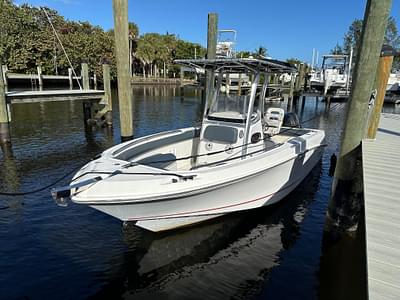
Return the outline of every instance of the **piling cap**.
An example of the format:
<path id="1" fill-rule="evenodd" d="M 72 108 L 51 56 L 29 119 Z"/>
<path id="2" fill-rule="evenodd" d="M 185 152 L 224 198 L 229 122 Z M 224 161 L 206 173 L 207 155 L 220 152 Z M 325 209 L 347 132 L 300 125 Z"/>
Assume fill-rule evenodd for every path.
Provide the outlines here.
<path id="1" fill-rule="evenodd" d="M 380 56 L 382 57 L 391 56 L 396 56 L 400 55 L 399 51 L 398 51 L 391 46 L 389 45 L 384 44 L 382 47 Z"/>

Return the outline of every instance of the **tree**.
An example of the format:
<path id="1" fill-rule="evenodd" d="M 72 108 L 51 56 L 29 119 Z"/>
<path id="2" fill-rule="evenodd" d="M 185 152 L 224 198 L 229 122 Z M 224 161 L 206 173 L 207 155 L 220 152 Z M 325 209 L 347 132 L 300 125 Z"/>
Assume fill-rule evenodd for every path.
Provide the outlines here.
<path id="1" fill-rule="evenodd" d="M 267 52 L 267 48 L 263 47 L 264 46 L 259 46 L 259 48 L 255 50 L 255 54 L 258 56 L 265 57 L 268 55 Z"/>
<path id="2" fill-rule="evenodd" d="M 14 72 L 37 73 L 36 67 L 40 64 L 44 73 L 55 73 L 55 69 L 62 74 L 68 74 L 69 63 L 58 42 L 43 10 L 45 9 L 51 21 L 55 28 L 73 66 L 76 70 L 80 70 L 81 61 L 88 62 L 90 70 L 95 70 L 100 77 L 102 70 L 102 63 L 106 62 L 111 65 L 112 74 L 116 73 L 114 47 L 114 31 L 110 30 L 106 32 L 98 26 L 94 26 L 87 22 L 68 21 L 54 10 L 47 8 L 37 8 L 26 4 L 19 6 L 15 5 L 9 0 L 0 0 L 0 58 L 3 64 L 7 64 L 8 68 Z M 130 45 L 133 67 L 141 68 L 144 74 L 149 73 L 158 76 L 158 69 L 162 67 L 165 75 L 168 68 L 173 68 L 173 59 L 178 58 L 193 58 L 196 52 L 198 57 L 204 57 L 206 50 L 201 45 L 181 40 L 174 34 L 147 33 L 139 37 L 139 26 L 133 22 L 128 22 Z"/>
<path id="3" fill-rule="evenodd" d="M 236 57 L 239 58 L 247 58 L 253 55 L 252 54 L 250 51 L 240 51 L 236 53 Z"/>
<path id="4" fill-rule="evenodd" d="M 17 72 L 36 73 L 36 67 L 40 64 L 44 73 L 55 73 L 55 68 L 62 73 L 67 74 L 67 70 L 70 66 L 54 34 L 44 11 L 46 11 L 59 36 L 66 51 L 74 67 L 79 70 L 82 61 L 88 62 L 90 68 L 96 70 L 96 73 L 101 74 L 101 65 L 103 60 L 107 60 L 111 63 L 114 63 L 113 46 L 113 37 L 104 32 L 100 27 L 93 26 L 87 22 L 75 22 L 67 21 L 55 11 L 46 7 L 42 8 L 38 8 L 27 5 L 16 6 L 10 1 L 0 1 L 0 55 L 4 64 L 8 65 L 9 69 Z"/>
<path id="5" fill-rule="evenodd" d="M 340 55 L 344 54 L 344 51 L 342 47 L 337 43 L 335 47 L 330 51 L 331 54 L 336 55 Z"/>
<path id="6" fill-rule="evenodd" d="M 355 19 L 350 26 L 343 39 L 343 54 L 350 54 L 351 48 L 353 48 L 353 61 L 355 61 L 354 59 L 357 55 L 361 34 L 362 29 L 363 21 L 359 19 Z M 389 17 L 384 39 L 384 43 L 392 46 L 393 47 L 398 49 L 400 46 L 400 39 L 395 19 L 393 17 Z M 399 68 L 399 58 L 395 57 L 393 66 Z"/>
<path id="7" fill-rule="evenodd" d="M 298 64 L 302 63 L 302 61 L 296 58 L 290 58 L 285 61 L 293 65 L 300 65 Z"/>

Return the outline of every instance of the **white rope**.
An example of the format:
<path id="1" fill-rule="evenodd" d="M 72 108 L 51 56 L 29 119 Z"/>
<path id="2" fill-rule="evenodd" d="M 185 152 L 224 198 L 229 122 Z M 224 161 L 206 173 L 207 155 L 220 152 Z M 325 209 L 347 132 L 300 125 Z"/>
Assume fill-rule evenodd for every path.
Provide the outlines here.
<path id="1" fill-rule="evenodd" d="M 77 82 L 79 86 L 80 90 L 82 90 L 82 87 L 79 81 L 76 73 L 69 58 L 61 41 L 57 33 L 45 8 L 43 7 L 41 7 L 41 8 L 45 14 L 50 24 L 57 39 L 63 51 L 70 66 Z"/>

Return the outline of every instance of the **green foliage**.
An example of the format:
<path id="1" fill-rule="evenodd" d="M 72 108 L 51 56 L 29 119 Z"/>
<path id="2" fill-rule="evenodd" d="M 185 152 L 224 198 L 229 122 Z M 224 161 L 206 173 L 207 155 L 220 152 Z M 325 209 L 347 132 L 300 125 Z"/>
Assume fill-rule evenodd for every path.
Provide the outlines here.
<path id="1" fill-rule="evenodd" d="M 266 57 L 268 56 L 268 52 L 267 48 L 263 47 L 264 46 L 259 46 L 258 48 L 251 52 L 249 51 L 240 51 L 236 53 L 236 57 L 239 58 L 244 58 L 255 57 L 253 58 L 262 57 Z"/>
<path id="2" fill-rule="evenodd" d="M 342 53 L 337 54 L 350 54 L 351 47 L 353 50 L 353 61 L 358 52 L 359 44 L 360 43 L 363 21 L 359 19 L 355 19 L 350 26 L 343 39 L 343 47 L 337 44 L 335 48 L 331 50 L 331 52 L 339 50 L 342 50 Z M 393 17 L 389 17 L 384 39 L 384 43 L 392 46 L 397 49 L 400 47 L 400 38 L 395 19 Z M 400 57 L 395 57 L 393 65 L 394 68 L 400 68 Z"/>
<path id="3" fill-rule="evenodd" d="M 293 65 L 300 65 L 298 64 L 302 63 L 302 61 L 296 58 L 290 58 L 285 61 Z"/>
<path id="4" fill-rule="evenodd" d="M 337 43 L 335 47 L 330 51 L 330 54 L 336 55 L 340 55 L 344 54 L 344 51 L 342 47 Z"/>
<path id="5" fill-rule="evenodd" d="M 54 74 L 56 67 L 59 74 L 68 74 L 69 64 L 43 10 L 26 4 L 19 6 L 13 4 L 11 0 L 0 0 L 0 59 L 2 64 L 6 64 L 11 71 L 21 73 L 36 73 L 36 67 L 41 64 L 44 74 Z M 111 65 L 112 74 L 116 73 L 114 49 L 114 31 L 110 30 L 106 32 L 100 27 L 91 25 L 87 22 L 77 22 L 66 20 L 55 11 L 48 8 L 45 8 L 56 30 L 74 68 L 79 72 L 81 62 L 88 62 L 90 70 L 94 70 L 101 77 L 102 63 L 106 62 Z M 204 57 L 206 50 L 199 45 L 181 40 L 172 34 L 149 33 L 139 36 L 139 29 L 136 23 L 129 22 L 129 38 L 131 42 L 131 52 L 135 69 L 146 69 L 150 66 L 169 67 L 173 68 L 173 58 L 193 58 L 195 49 L 198 57 Z"/>
<path id="6" fill-rule="evenodd" d="M 1 35 L 0 46 L 0 55 L 3 64 L 7 64 L 10 70 L 18 72 L 36 73 L 36 66 L 41 65 L 44 73 L 55 73 L 55 65 L 59 73 L 67 74 L 69 66 L 67 59 L 63 53 L 59 43 L 56 39 L 51 27 L 43 10 L 25 4 L 21 6 L 13 5 L 11 1 L 2 1 L 0 4 L 0 31 Z M 114 60 L 113 49 L 113 37 L 105 32 L 99 27 L 90 25 L 88 22 L 74 22 L 66 20 L 55 11 L 45 7 L 46 10 L 75 69 L 79 71 L 81 62 L 87 62 L 90 69 L 95 70 L 100 76 L 102 62 L 106 60 L 113 64 Z"/>
<path id="7" fill-rule="evenodd" d="M 236 57 L 239 58 L 248 58 L 253 55 L 250 51 L 240 51 L 236 53 Z"/>
<path id="8" fill-rule="evenodd" d="M 259 46 L 258 50 L 257 48 L 255 52 L 258 56 L 266 57 L 268 55 L 267 52 L 267 48 L 263 47 L 264 46 Z"/>

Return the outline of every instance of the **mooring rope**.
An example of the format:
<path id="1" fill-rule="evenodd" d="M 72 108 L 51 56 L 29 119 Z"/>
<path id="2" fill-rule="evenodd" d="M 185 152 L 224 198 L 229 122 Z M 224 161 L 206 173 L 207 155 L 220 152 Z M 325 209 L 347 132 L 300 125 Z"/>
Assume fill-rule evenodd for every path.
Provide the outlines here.
<path id="1" fill-rule="evenodd" d="M 5 196 L 22 196 L 37 193 L 47 189 L 53 186 L 61 181 L 82 167 L 80 166 L 78 166 L 61 177 L 49 184 L 45 186 L 31 191 L 23 192 L 0 192 L 0 195 Z"/>
<path id="2" fill-rule="evenodd" d="M 78 166 L 65 174 L 61 177 L 47 185 L 31 191 L 21 192 L 0 192 L 0 195 L 5 196 L 21 196 L 33 194 L 46 190 L 60 182 L 82 167 Z M 199 155 L 195 155 L 178 158 L 167 160 L 148 162 L 146 163 L 148 164 L 163 163 L 189 159 L 204 156 L 215 155 L 226 151 L 226 149 L 222 150 L 209 153 Z M 132 174 L 142 175 L 146 174 L 153 175 L 165 175 L 176 176 L 179 174 L 171 173 L 141 173 L 117 172 L 103 172 L 103 174 L 107 173 L 116 175 L 119 174 L 134 175 Z M 271 136 L 261 139 L 261 141 L 268 139 L 276 135 L 281 134 L 287 131 L 291 130 L 296 127 L 287 128 L 280 132 Z M 229 148 L 229 150 L 240 148 L 251 145 L 252 143 L 245 144 Z M 138 165 L 139 163 L 135 162 L 133 163 L 129 163 L 121 167 L 123 168 L 129 168 L 127 167 Z M 307 123 L 321 116 L 317 115 L 307 120 L 301 122 L 302 124 Z M 6 206 L 4 207 L 0 207 L 1 211 L 10 207 Z M 338 106 L 338 105 L 331 107 L 328 111 L 332 110 Z M 243 155 L 246 156 L 250 155 L 255 153 L 250 153 Z M 74 179 L 75 180 L 83 176 L 83 174 Z M 243 156 L 235 157 L 236 158 L 240 158 Z M 95 158 L 99 158 L 96 155 Z"/>

